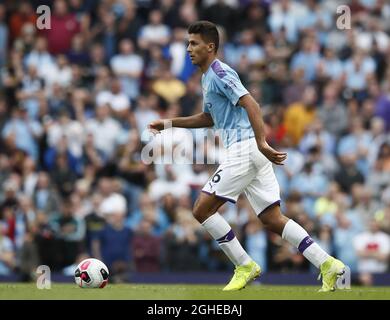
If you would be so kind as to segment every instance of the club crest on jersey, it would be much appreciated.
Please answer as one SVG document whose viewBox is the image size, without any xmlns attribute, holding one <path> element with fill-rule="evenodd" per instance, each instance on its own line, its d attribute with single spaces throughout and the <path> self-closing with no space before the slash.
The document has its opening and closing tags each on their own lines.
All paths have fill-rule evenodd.
<svg viewBox="0 0 390 320">
<path fill-rule="evenodd" d="M 219 78 L 222 78 L 226 76 L 227 74 L 226 72 L 222 67 L 218 61 L 216 61 L 212 63 L 211 67 L 215 73 L 216 73 Z"/>
</svg>

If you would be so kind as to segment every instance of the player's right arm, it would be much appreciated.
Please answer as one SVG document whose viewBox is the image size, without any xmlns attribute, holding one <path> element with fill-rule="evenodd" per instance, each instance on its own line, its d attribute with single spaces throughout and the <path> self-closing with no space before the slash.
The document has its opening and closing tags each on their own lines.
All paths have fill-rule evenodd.
<svg viewBox="0 0 390 320">
<path fill-rule="evenodd" d="M 160 119 L 152 122 L 147 126 L 151 131 L 158 132 L 170 127 L 190 128 L 194 128 L 213 127 L 214 123 L 210 114 L 206 112 L 203 112 L 187 117 L 178 117 L 170 119 Z"/>
</svg>

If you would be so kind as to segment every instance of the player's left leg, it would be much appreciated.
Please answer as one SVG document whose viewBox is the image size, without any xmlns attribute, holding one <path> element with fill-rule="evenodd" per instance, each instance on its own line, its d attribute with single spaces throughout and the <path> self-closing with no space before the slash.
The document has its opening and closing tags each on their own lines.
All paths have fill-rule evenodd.
<svg viewBox="0 0 390 320">
<path fill-rule="evenodd" d="M 280 193 L 279 186 L 270 162 L 260 169 L 257 176 L 245 189 L 245 193 L 251 205 L 264 225 L 266 229 L 276 233 L 295 247 L 313 264 L 321 270 L 323 281 L 322 291 L 333 291 L 338 277 L 342 275 L 345 271 L 345 267 L 342 262 L 328 255 L 309 235 L 299 224 L 283 215 L 280 209 Z"/>
<path fill-rule="evenodd" d="M 299 250 L 313 265 L 320 269 L 323 281 L 323 285 L 320 291 L 334 291 L 337 279 L 345 273 L 345 265 L 340 261 L 332 257 L 321 248 L 309 235 L 301 226 L 291 219 L 289 219 L 281 213 L 279 205 L 272 205 L 264 210 L 259 216 L 265 228 L 280 235 L 284 239 Z"/>
<path fill-rule="evenodd" d="M 193 212 L 194 217 L 208 232 L 217 242 L 221 248 L 230 260 L 236 267 L 239 266 L 248 264 L 252 260 L 240 244 L 228 222 L 218 213 L 219 207 L 223 205 L 227 200 L 214 194 L 209 194 L 201 192 L 194 205 Z"/>
</svg>

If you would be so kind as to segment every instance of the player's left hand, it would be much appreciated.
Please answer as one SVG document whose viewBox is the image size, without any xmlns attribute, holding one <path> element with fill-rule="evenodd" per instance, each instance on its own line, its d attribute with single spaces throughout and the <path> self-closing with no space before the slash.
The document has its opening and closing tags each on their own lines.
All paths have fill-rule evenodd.
<svg viewBox="0 0 390 320">
<path fill-rule="evenodd" d="M 283 165 L 283 161 L 287 158 L 287 153 L 285 152 L 281 152 L 277 151 L 270 146 L 269 146 L 267 142 L 264 142 L 263 144 L 259 146 L 259 150 L 273 163 L 277 165 Z"/>
</svg>

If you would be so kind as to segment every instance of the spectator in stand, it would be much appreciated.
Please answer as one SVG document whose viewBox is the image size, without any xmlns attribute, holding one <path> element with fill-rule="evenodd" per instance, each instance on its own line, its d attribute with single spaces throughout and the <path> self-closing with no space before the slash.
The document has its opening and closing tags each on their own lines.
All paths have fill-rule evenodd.
<svg viewBox="0 0 390 320">
<path fill-rule="evenodd" d="M 359 232 L 354 227 L 349 217 L 342 213 L 337 215 L 337 224 L 334 228 L 334 238 L 335 254 L 346 263 L 352 272 L 357 272 L 357 268 L 358 258 L 354 246 L 354 239 Z"/>
<path fill-rule="evenodd" d="M 69 201 L 65 201 L 61 207 L 61 214 L 59 215 L 51 221 L 51 225 L 53 230 L 61 241 L 62 268 L 69 265 L 76 261 L 76 259 L 79 253 L 83 252 L 83 248 L 81 247 L 85 234 L 85 224 L 84 220 L 74 215 L 74 208 L 73 204 Z"/>
<path fill-rule="evenodd" d="M 301 140 L 299 146 L 300 151 L 306 156 L 311 148 L 316 147 L 321 149 L 324 154 L 330 154 L 330 155 L 334 153 L 335 145 L 335 137 L 331 134 L 328 131 L 324 130 L 323 122 L 317 117 L 312 123 L 307 126 L 305 134 Z"/>
<path fill-rule="evenodd" d="M 298 41 L 299 23 L 299 14 L 302 8 L 300 4 L 294 1 L 287 0 L 283 0 L 279 2 L 273 2 L 271 6 L 271 12 L 268 18 L 268 23 L 271 30 L 273 34 L 280 32 L 282 29 L 285 30 L 287 39 L 289 43 L 295 43 Z"/>
<path fill-rule="evenodd" d="M 198 257 L 200 231 L 199 226 L 191 216 L 189 210 L 177 210 L 175 220 L 165 235 L 164 239 L 165 249 L 168 253 L 166 256 L 166 262 L 171 270 L 181 271 L 196 270 L 200 267 L 200 263 Z"/>
<path fill-rule="evenodd" d="M 70 49 L 66 54 L 67 58 L 71 64 L 76 64 L 81 66 L 86 65 L 89 63 L 89 58 L 88 53 L 85 47 L 85 44 L 83 36 L 79 33 L 78 33 L 73 36 L 71 43 L 71 47 Z"/>
<path fill-rule="evenodd" d="M 91 31 L 90 37 L 103 45 L 107 62 L 114 56 L 116 52 L 116 48 L 118 40 L 118 36 L 116 30 L 116 17 L 114 13 L 108 8 L 103 7 L 108 5 L 106 3 L 101 3 L 101 9 L 99 12 L 99 18 L 97 22 Z"/>
<path fill-rule="evenodd" d="M 118 29 L 118 35 L 120 39 L 130 39 L 133 43 L 137 43 L 137 38 L 139 31 L 143 25 L 142 20 L 137 14 L 137 9 L 136 4 L 132 1 L 123 2 L 124 7 L 124 12 L 119 22 Z"/>
<path fill-rule="evenodd" d="M 361 279 L 370 279 L 370 275 L 374 273 L 383 273 L 388 271 L 390 251 L 390 236 L 380 230 L 377 222 L 374 220 L 370 222 L 369 230 L 359 234 L 355 237 L 353 241 L 356 252 L 358 256 L 358 271 L 360 274 Z M 363 283 L 364 284 L 371 284 L 373 283 Z"/>
<path fill-rule="evenodd" d="M 52 148 L 56 148 L 64 136 L 66 138 L 68 147 L 70 152 L 73 156 L 77 158 L 82 155 L 82 150 L 83 144 L 85 140 L 84 136 L 84 132 L 85 128 L 83 124 L 77 120 L 71 118 L 71 117 L 67 110 L 62 110 L 57 117 L 53 119 L 49 118 L 46 118 L 46 137 L 47 149 Z"/>
<path fill-rule="evenodd" d="M 40 116 L 39 103 L 39 98 L 43 95 L 44 91 L 44 80 L 38 76 L 38 68 L 34 65 L 29 65 L 27 73 L 22 80 L 22 84 L 20 89 L 17 93 L 17 96 L 21 104 L 27 109 L 29 117 L 36 120 Z"/>
<path fill-rule="evenodd" d="M 152 45 L 156 45 L 163 46 L 167 45 L 171 33 L 169 27 L 163 23 L 163 17 L 161 11 L 156 9 L 150 11 L 149 16 L 149 23 L 143 26 L 140 30 L 138 38 L 138 45 L 141 49 L 146 50 L 152 46 Z"/>
<path fill-rule="evenodd" d="M 35 43 L 33 50 L 27 54 L 24 60 L 25 67 L 28 67 L 32 65 L 36 67 L 38 72 L 38 76 L 44 79 L 46 78 L 46 74 L 50 73 L 51 69 L 55 68 L 55 61 L 52 55 L 47 51 L 48 44 L 46 38 L 42 36 L 38 36 Z"/>
<path fill-rule="evenodd" d="M 372 138 L 370 132 L 366 130 L 363 126 L 363 122 L 361 117 L 351 118 L 349 125 L 349 130 L 348 134 L 342 137 L 338 143 L 337 152 L 339 156 L 346 154 L 355 154 L 357 157 L 357 166 L 360 171 L 365 176 L 367 176 L 368 170 L 368 151 Z"/>
<path fill-rule="evenodd" d="M 139 55 L 134 52 L 134 47 L 133 42 L 129 39 L 122 39 L 119 44 L 119 54 L 112 57 L 110 63 L 113 73 L 119 78 L 123 91 L 132 101 L 138 97 L 140 89 L 140 80 L 144 65 L 143 59 Z"/>
<path fill-rule="evenodd" d="M 126 206 L 117 198 L 112 198 L 109 204 L 105 205 L 101 205 L 101 211 L 107 222 L 103 229 L 94 234 L 94 238 L 92 241 L 92 250 L 93 256 L 104 261 L 111 272 L 113 282 L 116 283 L 126 281 L 133 261 L 131 250 L 133 238 L 133 232 L 124 223 L 126 212 Z"/>
<path fill-rule="evenodd" d="M 310 162 L 306 162 L 303 168 L 302 172 L 294 176 L 291 181 L 290 187 L 290 191 L 298 191 L 303 198 L 303 203 L 305 211 L 313 219 L 315 214 L 314 206 L 316 198 L 323 196 L 327 190 L 329 181 L 327 177 L 323 173 L 319 172 L 315 172 L 313 169 L 314 163 Z"/>
<path fill-rule="evenodd" d="M 9 30 L 7 25 L 5 22 L 6 15 L 6 11 L 5 7 L 2 3 L 0 6 L 0 67 L 4 67 L 6 63 L 8 48 Z"/>
<path fill-rule="evenodd" d="M 187 53 L 186 44 L 186 30 L 183 28 L 175 28 L 172 35 L 172 39 L 169 45 L 164 48 L 164 58 L 171 60 L 171 71 L 174 76 L 183 82 L 187 83 L 188 79 L 193 75 L 196 70 L 194 65 L 192 65 L 191 61 Z"/>
<path fill-rule="evenodd" d="M 133 230 L 137 230 L 142 220 L 148 220 L 152 225 L 152 234 L 156 236 L 160 236 L 164 234 L 167 229 L 169 225 L 169 221 L 166 214 L 156 202 L 152 200 L 148 194 L 144 193 L 145 194 L 141 194 L 139 202 L 139 209 L 134 212 L 131 212 L 129 216 L 126 221 L 126 225 Z"/>
<path fill-rule="evenodd" d="M 53 13 L 51 17 L 51 29 L 45 29 L 44 31 L 48 40 L 49 48 L 49 52 L 52 54 L 60 54 L 58 53 L 66 54 L 70 50 L 71 46 L 71 42 L 74 35 L 80 32 L 80 25 L 76 18 L 76 16 L 68 11 L 68 3 L 64 0 L 55 0 Z"/>
<path fill-rule="evenodd" d="M 146 95 L 140 95 L 138 98 L 138 103 L 135 110 L 134 114 L 137 125 L 138 133 L 141 138 L 147 128 L 148 125 L 151 121 L 156 120 L 160 118 L 160 116 L 157 111 L 158 110 L 153 110 L 153 106 L 151 102 L 151 97 Z"/>
<path fill-rule="evenodd" d="M 39 122 L 34 120 L 29 117 L 28 112 L 25 106 L 21 105 L 16 109 L 12 112 L 12 118 L 6 122 L 2 132 L 2 137 L 7 145 L 11 148 L 14 146 L 21 150 L 25 152 L 35 160 L 39 159 L 38 158 L 38 144 L 37 142 L 40 137 L 42 133 L 42 128 Z"/>
<path fill-rule="evenodd" d="M 159 272 L 161 267 L 160 264 L 162 252 L 161 251 L 161 239 L 153 234 L 153 224 L 149 220 L 145 219 L 140 222 L 140 223 L 134 235 L 132 245 L 132 249 L 134 256 L 135 271 L 140 272 Z"/>
<path fill-rule="evenodd" d="M 384 191 L 389 185 L 390 172 L 389 167 L 390 158 L 389 153 L 389 149 L 390 141 L 385 141 L 380 147 L 377 158 L 375 162 L 374 166 L 368 177 L 367 181 L 367 185 L 370 189 L 375 197 L 379 199 Z"/>
<path fill-rule="evenodd" d="M 381 94 L 377 97 L 375 107 L 375 111 L 376 115 L 380 117 L 385 121 L 386 129 L 387 132 L 390 132 L 390 97 L 387 93 L 386 95 L 385 92 L 389 92 L 390 88 L 390 80 L 386 85 L 385 83 L 384 89 Z"/>
<path fill-rule="evenodd" d="M 92 207 L 90 211 L 84 218 L 86 230 L 85 241 L 85 246 L 86 251 L 92 254 L 92 241 L 100 231 L 104 229 L 106 221 L 103 217 L 103 215 L 100 210 L 101 200 L 102 202 L 102 197 L 98 193 L 94 193 L 91 197 L 91 203 Z"/>
<path fill-rule="evenodd" d="M 34 9 L 32 5 L 29 1 L 22 1 L 18 6 L 18 11 L 15 12 L 11 15 L 9 24 L 10 28 L 10 35 L 11 41 L 15 40 L 17 38 L 21 35 L 22 29 L 25 24 L 31 24 L 35 25 L 37 19 L 37 15 L 35 14 Z"/>
<path fill-rule="evenodd" d="M 303 94 L 302 101 L 293 104 L 288 107 L 285 113 L 285 117 L 284 122 L 286 128 L 287 134 L 292 140 L 293 146 L 298 145 L 300 141 L 304 134 L 307 127 L 315 118 L 317 114 L 316 106 L 317 98 L 317 94 L 315 89 L 312 85 L 305 88 Z"/>
<path fill-rule="evenodd" d="M 65 170 L 72 176 L 77 174 L 81 171 L 79 160 L 72 152 L 69 146 L 67 136 L 62 136 L 55 147 L 48 148 L 44 156 L 45 165 L 46 169 L 52 173 L 57 174 L 59 169 Z M 62 163 L 64 159 L 65 163 Z"/>
<path fill-rule="evenodd" d="M 390 232 L 390 187 L 389 187 L 384 190 L 384 191 L 382 195 L 381 200 L 382 203 L 378 210 L 376 211 L 374 215 L 375 219 L 378 223 L 382 231 L 386 232 L 388 235 Z"/>
<path fill-rule="evenodd" d="M 180 98 L 184 96 L 186 91 L 186 88 L 183 82 L 174 77 L 171 71 L 167 65 L 163 66 L 162 65 L 161 76 L 153 83 L 152 88 L 155 93 L 161 97 L 168 103 L 177 102 Z"/>
<path fill-rule="evenodd" d="M 69 196 L 72 192 L 77 178 L 76 172 L 72 170 L 69 159 L 65 153 L 57 153 L 55 160 L 54 169 L 51 173 L 52 180 L 58 185 L 59 192 L 61 196 L 65 198 Z"/>
<path fill-rule="evenodd" d="M 16 263 L 15 250 L 14 252 L 12 241 L 5 235 L 4 234 L 2 226 L 0 224 L 0 275 L 4 276 L 5 275 L 10 275 Z"/>
<path fill-rule="evenodd" d="M 120 123 L 124 127 L 126 126 L 126 122 L 130 114 L 131 103 L 129 98 L 122 89 L 122 84 L 118 78 L 114 78 L 111 83 L 110 90 L 104 91 L 99 92 L 96 97 L 96 101 L 97 105 L 106 105 L 110 106 L 110 110 L 112 113 L 114 119 Z"/>
<path fill-rule="evenodd" d="M 354 52 L 354 55 L 345 62 L 344 69 L 345 87 L 350 90 L 355 97 L 360 101 L 364 100 L 367 96 L 366 88 L 369 80 L 372 79 L 374 73 L 376 69 L 375 61 L 361 50 Z"/>
<path fill-rule="evenodd" d="M 104 67 L 106 63 L 106 54 L 103 45 L 97 42 L 92 44 L 89 49 L 89 62 L 87 72 L 87 74 L 91 81 L 96 77 L 100 69 Z"/>
<path fill-rule="evenodd" d="M 240 41 L 231 57 L 227 60 L 229 64 L 240 69 L 240 65 L 246 60 L 249 65 L 260 64 L 265 58 L 265 54 L 263 49 L 256 41 L 256 36 L 255 32 L 251 29 L 246 29 L 241 32 Z"/>
<path fill-rule="evenodd" d="M 86 121 L 86 128 L 87 132 L 92 134 L 94 139 L 95 147 L 104 154 L 105 159 L 111 159 L 114 153 L 117 143 L 119 135 L 120 136 L 122 129 L 120 123 L 116 120 L 111 117 L 111 112 L 107 100 L 102 101 L 99 99 L 97 99 L 96 104 L 96 118 L 91 118 Z"/>
<path fill-rule="evenodd" d="M 365 180 L 364 176 L 357 166 L 357 158 L 356 154 L 345 153 L 339 155 L 340 159 L 340 165 L 339 169 L 336 173 L 335 177 L 335 181 L 339 184 L 344 192 L 350 193 L 353 184 L 358 183 L 364 183 Z"/>
<path fill-rule="evenodd" d="M 336 55 L 335 49 L 328 47 L 324 47 L 324 54 L 318 62 L 317 67 L 316 74 L 316 78 L 325 80 L 329 80 L 338 82 L 342 80 L 343 70 L 343 65 L 340 59 Z"/>
<path fill-rule="evenodd" d="M 325 130 L 334 135 L 339 136 L 343 134 L 347 128 L 348 124 L 348 116 L 346 108 L 340 101 L 338 96 L 339 90 L 336 85 L 332 82 L 328 82 L 324 89 L 323 94 L 323 100 L 320 106 L 318 114 L 324 125 Z"/>
<path fill-rule="evenodd" d="M 292 70 L 295 70 L 299 68 L 304 70 L 304 79 L 307 81 L 311 81 L 315 80 L 316 76 L 316 70 L 317 66 L 320 62 L 319 46 L 315 39 L 312 37 L 307 36 L 307 37 L 303 39 L 302 43 L 301 50 L 295 54 L 292 58 L 291 65 Z"/>
<path fill-rule="evenodd" d="M 34 191 L 33 197 L 34 205 L 39 211 L 43 211 L 43 213 L 50 217 L 57 213 L 59 209 L 59 200 L 57 192 L 53 187 L 49 176 L 46 172 L 40 171 L 38 177 L 36 187 Z"/>
</svg>

